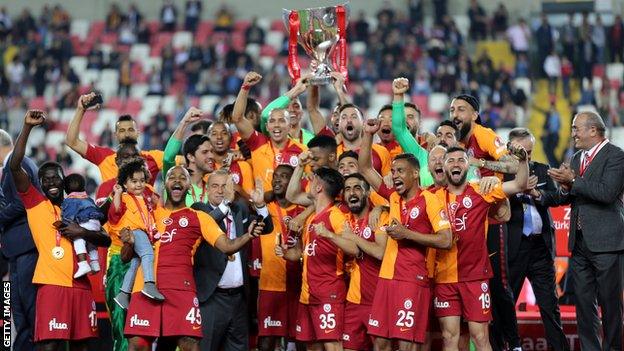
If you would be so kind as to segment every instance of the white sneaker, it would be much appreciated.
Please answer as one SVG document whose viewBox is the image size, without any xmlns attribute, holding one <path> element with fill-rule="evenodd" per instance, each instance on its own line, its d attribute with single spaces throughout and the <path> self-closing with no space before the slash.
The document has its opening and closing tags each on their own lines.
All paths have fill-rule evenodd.
<svg viewBox="0 0 624 351">
<path fill-rule="evenodd" d="M 98 272 L 99 272 L 101 268 L 100 269 L 99 261 L 97 260 L 91 260 L 89 263 L 91 269 L 93 273 Z"/>
<path fill-rule="evenodd" d="M 88 262 L 86 261 L 82 261 L 78 262 L 78 268 L 74 276 L 75 279 L 79 278 L 91 272 L 92 270 Z"/>
</svg>

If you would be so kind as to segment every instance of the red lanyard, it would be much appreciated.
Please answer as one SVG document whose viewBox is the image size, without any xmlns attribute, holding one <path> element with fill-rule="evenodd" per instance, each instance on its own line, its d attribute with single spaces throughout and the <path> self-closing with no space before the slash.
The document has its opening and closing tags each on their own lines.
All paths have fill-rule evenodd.
<svg viewBox="0 0 624 351">
<path fill-rule="evenodd" d="M 226 234 L 228 239 L 232 239 L 231 236 L 231 226 L 233 221 L 229 219 L 229 214 L 225 217 L 226 229 Z"/>
<path fill-rule="evenodd" d="M 408 208 L 413 208 L 418 198 L 419 194 L 416 194 L 413 198 L 409 200 L 404 204 L 402 198 L 399 198 L 400 213 L 401 217 L 401 222 L 403 225 L 407 225 L 409 219 L 408 212 Z"/>
<path fill-rule="evenodd" d="M 284 216 L 283 212 L 281 208 L 277 202 L 275 202 L 276 208 L 277 209 L 278 221 L 281 229 L 281 233 L 278 233 L 281 235 L 282 243 L 286 243 L 287 241 L 287 236 L 288 230 L 286 226 L 286 224 L 284 220 Z"/>
<path fill-rule="evenodd" d="M 289 162 L 282 159 L 282 155 L 284 154 L 284 149 L 285 151 L 288 146 L 289 142 L 287 140 L 286 144 L 282 150 L 278 149 L 277 152 L 271 140 L 269 140 L 269 144 L 273 153 L 273 170 L 275 170 L 279 165 L 284 163 L 288 163 Z M 277 164 L 277 159 L 279 155 L 280 160 Z"/>
<path fill-rule="evenodd" d="M 61 234 L 59 230 L 57 228 L 56 233 L 56 247 L 60 247 L 61 239 Z M 60 218 L 57 211 L 55 206 L 52 203 L 54 213 L 55 221 L 56 222 L 57 222 L 61 219 Z"/>
<path fill-rule="evenodd" d="M 459 204 L 456 200 L 455 203 L 456 205 L 454 210 L 453 211 L 452 206 L 449 206 L 450 202 L 450 198 L 448 189 L 445 189 L 445 197 L 446 199 L 445 204 L 446 208 L 449 218 L 449 222 L 451 226 L 452 232 L 454 233 L 456 232 L 455 221 L 455 216 L 457 212 L 459 205 Z M 454 199 L 457 200 L 457 194 Z"/>
<path fill-rule="evenodd" d="M 149 237 L 151 242 L 153 240 L 154 230 L 153 225 L 151 219 L 153 215 L 151 208 L 151 206 L 145 201 L 146 208 L 148 212 L 146 216 L 142 210 L 142 209 L 138 200 L 134 194 L 129 194 L 130 196 L 134 201 L 136 205 L 138 211 L 146 228 L 146 232 Z"/>
<path fill-rule="evenodd" d="M 315 215 L 312 221 L 312 222 L 316 221 L 316 219 L 323 216 L 329 211 L 330 211 L 333 206 L 333 204 L 331 204 L 329 205 L 319 213 Z M 332 229 L 330 228 L 326 228 L 331 231 Z"/>
<path fill-rule="evenodd" d="M 605 143 L 609 141 L 606 139 L 599 143 L 591 154 L 585 154 L 585 157 L 582 158 L 579 170 L 579 175 L 582 176 L 591 162 L 598 152 L 602 148 L 603 144 L 607 144 Z"/>
<path fill-rule="evenodd" d="M 207 193 L 206 184 L 204 183 L 202 187 L 202 191 L 201 193 L 199 202 L 204 203 L 204 198 Z M 198 202 L 196 198 L 195 186 L 191 185 L 191 194 L 193 201 L 194 202 Z"/>
<path fill-rule="evenodd" d="M 361 219 L 356 219 L 354 215 L 350 213 L 349 219 L 349 223 L 351 227 L 355 234 L 361 237 L 362 237 L 362 232 L 364 227 L 365 228 L 368 224 L 370 211 L 367 211 L 366 216 Z"/>
</svg>

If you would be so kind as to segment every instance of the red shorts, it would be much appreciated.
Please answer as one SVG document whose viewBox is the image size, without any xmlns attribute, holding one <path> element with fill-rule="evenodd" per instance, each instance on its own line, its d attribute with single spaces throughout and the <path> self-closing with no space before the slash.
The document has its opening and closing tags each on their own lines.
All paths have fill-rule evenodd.
<svg viewBox="0 0 624 351">
<path fill-rule="evenodd" d="M 368 334 L 390 339 L 398 339 L 413 342 L 424 343 L 428 322 L 428 314 L 422 312 L 430 310 L 431 292 L 429 284 L 421 282 L 411 282 L 385 279 L 381 278 L 378 280 L 368 325 Z"/>
<path fill-rule="evenodd" d="M 147 297 L 140 292 L 132 293 L 129 307 L 126 316 L 124 334 L 128 336 L 144 336 L 148 337 L 187 336 L 201 338 L 202 336 L 199 302 L 194 291 L 172 290 L 160 290 L 165 297 L 163 302 L 155 301 Z"/>
<path fill-rule="evenodd" d="M 308 305 L 300 303 L 298 310 L 296 328 L 297 333 L 296 340 L 304 342 L 317 341 L 342 341 L 344 312 L 344 303 L 329 303 L 312 305 Z"/>
<path fill-rule="evenodd" d="M 482 281 L 476 281 L 452 283 L 437 284 L 435 288 L 434 299 L 434 304 L 437 317 L 462 316 L 465 320 L 475 322 L 488 322 L 492 319 L 491 312 L 491 298 L 487 279 Z"/>
<path fill-rule="evenodd" d="M 258 300 L 258 336 L 287 336 L 289 321 L 289 306 L 286 292 L 280 292 L 260 290 Z M 295 320 L 291 322 L 294 324 Z"/>
<path fill-rule="evenodd" d="M 298 287 L 297 289 L 287 290 L 286 295 L 287 295 L 288 311 L 288 323 L 287 328 L 288 334 L 288 338 L 295 340 L 297 334 L 296 330 L 297 322 L 296 324 L 299 305 L 300 294 L 300 290 Z M 291 289 L 290 288 L 287 284 L 287 289 Z"/>
<path fill-rule="evenodd" d="M 370 315 L 371 307 L 370 305 L 364 305 L 347 302 L 345 307 L 344 320 L 343 343 L 343 349 L 362 350 L 371 350 L 373 347 L 371 338 L 367 332 L 367 327 Z"/>
<path fill-rule="evenodd" d="M 93 298 L 91 290 L 73 287 L 65 287 L 53 285 L 40 285 L 37 292 L 34 340 L 36 342 L 53 339 L 74 340 L 79 340 L 97 337 L 98 335 L 96 309 L 95 302 Z"/>
</svg>

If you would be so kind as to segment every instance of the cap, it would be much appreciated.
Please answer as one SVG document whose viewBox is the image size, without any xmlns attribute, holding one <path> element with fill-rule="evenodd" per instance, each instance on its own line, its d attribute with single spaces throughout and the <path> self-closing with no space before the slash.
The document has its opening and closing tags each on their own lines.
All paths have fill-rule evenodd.
<svg viewBox="0 0 624 351">
<path fill-rule="evenodd" d="M 479 102 L 477 98 L 471 95 L 467 94 L 461 94 L 457 96 L 453 99 L 459 99 L 465 101 L 469 104 L 470 104 L 473 109 L 477 112 L 478 116 L 476 120 L 476 123 L 481 125 L 482 124 L 481 119 L 479 114 L 480 110 L 480 106 Z"/>
</svg>

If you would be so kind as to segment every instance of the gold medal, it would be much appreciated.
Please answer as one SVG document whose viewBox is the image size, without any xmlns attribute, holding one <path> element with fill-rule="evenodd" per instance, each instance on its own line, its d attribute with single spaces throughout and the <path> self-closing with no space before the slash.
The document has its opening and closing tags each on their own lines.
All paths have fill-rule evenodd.
<svg viewBox="0 0 624 351">
<path fill-rule="evenodd" d="M 52 257 L 58 260 L 62 259 L 64 256 L 64 250 L 62 247 L 58 246 L 57 246 L 52 249 Z"/>
<path fill-rule="evenodd" d="M 233 255 L 228 255 L 228 261 L 232 262 L 235 261 L 235 256 Z"/>
</svg>

